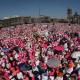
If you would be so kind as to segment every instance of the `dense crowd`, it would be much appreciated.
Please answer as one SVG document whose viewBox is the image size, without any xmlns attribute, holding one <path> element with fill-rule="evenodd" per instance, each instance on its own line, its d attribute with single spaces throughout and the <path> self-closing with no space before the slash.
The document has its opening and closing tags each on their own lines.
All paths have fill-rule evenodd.
<svg viewBox="0 0 80 80">
<path fill-rule="evenodd" d="M 4 76 L 10 80 L 80 80 L 80 25 L 74 24 L 68 25 L 70 24 L 64 23 L 59 23 L 51 24 L 43 23 L 39 24 L 35 23 L 37 24 L 26 24 L 14 26 L 2 28 L 0 30 L 0 75 Z M 53 60 L 49 62 L 48 62 L 51 58 Z M 56 61 L 52 61 L 55 59 L 56 59 Z"/>
</svg>

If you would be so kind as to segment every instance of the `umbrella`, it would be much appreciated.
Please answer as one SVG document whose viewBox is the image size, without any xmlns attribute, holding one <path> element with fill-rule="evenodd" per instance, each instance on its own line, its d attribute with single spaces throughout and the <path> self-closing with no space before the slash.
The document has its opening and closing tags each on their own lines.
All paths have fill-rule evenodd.
<svg viewBox="0 0 80 80">
<path fill-rule="evenodd" d="M 74 52 L 73 52 L 71 56 L 72 58 L 76 58 L 80 57 L 80 51 L 76 51 Z"/>
<path fill-rule="evenodd" d="M 80 38 L 79 38 L 77 40 L 80 44 Z"/>
<path fill-rule="evenodd" d="M 10 50 L 7 48 L 2 48 L 3 53 L 4 52 L 8 52 Z"/>
<path fill-rule="evenodd" d="M 61 51 L 65 50 L 64 49 L 64 47 L 62 46 L 56 46 L 55 45 L 54 50 Z"/>
<path fill-rule="evenodd" d="M 31 69 L 31 66 L 24 63 L 22 63 L 20 64 L 19 65 L 21 71 L 26 71 Z"/>
<path fill-rule="evenodd" d="M 47 65 L 50 67 L 55 67 L 60 66 L 58 65 L 62 62 L 58 59 L 56 58 L 52 58 L 48 60 Z"/>
</svg>

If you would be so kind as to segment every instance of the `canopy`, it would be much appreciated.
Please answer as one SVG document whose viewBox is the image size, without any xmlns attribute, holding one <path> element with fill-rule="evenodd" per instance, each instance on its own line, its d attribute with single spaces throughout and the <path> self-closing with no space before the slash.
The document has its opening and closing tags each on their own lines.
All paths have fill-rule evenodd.
<svg viewBox="0 0 80 80">
<path fill-rule="evenodd" d="M 62 62 L 58 59 L 56 58 L 52 58 L 48 60 L 47 65 L 50 67 L 55 67 L 60 66 L 58 65 Z"/>
<path fill-rule="evenodd" d="M 24 63 L 22 63 L 20 64 L 19 65 L 21 71 L 26 71 L 31 69 L 31 66 Z"/>
<path fill-rule="evenodd" d="M 64 47 L 62 46 L 55 46 L 54 49 L 58 51 L 63 51 L 64 49 Z"/>
<path fill-rule="evenodd" d="M 2 48 L 3 53 L 4 52 L 8 52 L 10 50 L 7 48 Z"/>
</svg>

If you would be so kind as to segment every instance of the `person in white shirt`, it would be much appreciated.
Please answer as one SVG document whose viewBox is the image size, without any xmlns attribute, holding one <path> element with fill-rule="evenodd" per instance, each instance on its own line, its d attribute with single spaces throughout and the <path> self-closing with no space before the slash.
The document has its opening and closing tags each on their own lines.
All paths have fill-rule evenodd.
<svg viewBox="0 0 80 80">
<path fill-rule="evenodd" d="M 78 63 L 76 67 L 78 70 L 80 67 L 80 61 L 78 61 Z"/>
<path fill-rule="evenodd" d="M 36 62 L 36 66 L 38 66 L 40 62 L 39 60 L 36 60 L 35 64 Z"/>
<path fill-rule="evenodd" d="M 23 79 L 23 75 L 22 72 L 18 72 L 20 73 L 17 73 L 17 78 L 19 79 Z"/>
<path fill-rule="evenodd" d="M 63 80 L 63 77 L 56 77 L 56 79 L 54 80 Z"/>
<path fill-rule="evenodd" d="M 47 72 L 43 74 L 42 75 L 42 80 L 48 80 L 48 72 Z"/>
<path fill-rule="evenodd" d="M 67 71 L 67 73 L 71 74 L 73 70 L 73 66 L 71 69 L 70 67 Z"/>
</svg>

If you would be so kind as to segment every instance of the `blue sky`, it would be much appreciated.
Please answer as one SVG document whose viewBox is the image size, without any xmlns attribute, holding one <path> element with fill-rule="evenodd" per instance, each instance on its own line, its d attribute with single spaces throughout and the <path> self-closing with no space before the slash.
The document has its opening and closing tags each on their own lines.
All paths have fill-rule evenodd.
<svg viewBox="0 0 80 80">
<path fill-rule="evenodd" d="M 61 18 L 65 17 L 67 12 L 66 11 L 67 8 L 69 7 L 73 9 L 73 12 L 77 11 L 77 13 L 78 11 L 80 15 L 80 0 L 0 0 L 0 18 L 2 18 L 8 16 L 12 16 L 16 15 L 23 16 L 38 16 L 39 14 L 39 7 L 40 9 L 40 14 L 43 15 L 47 15 L 53 17 Z"/>
</svg>

